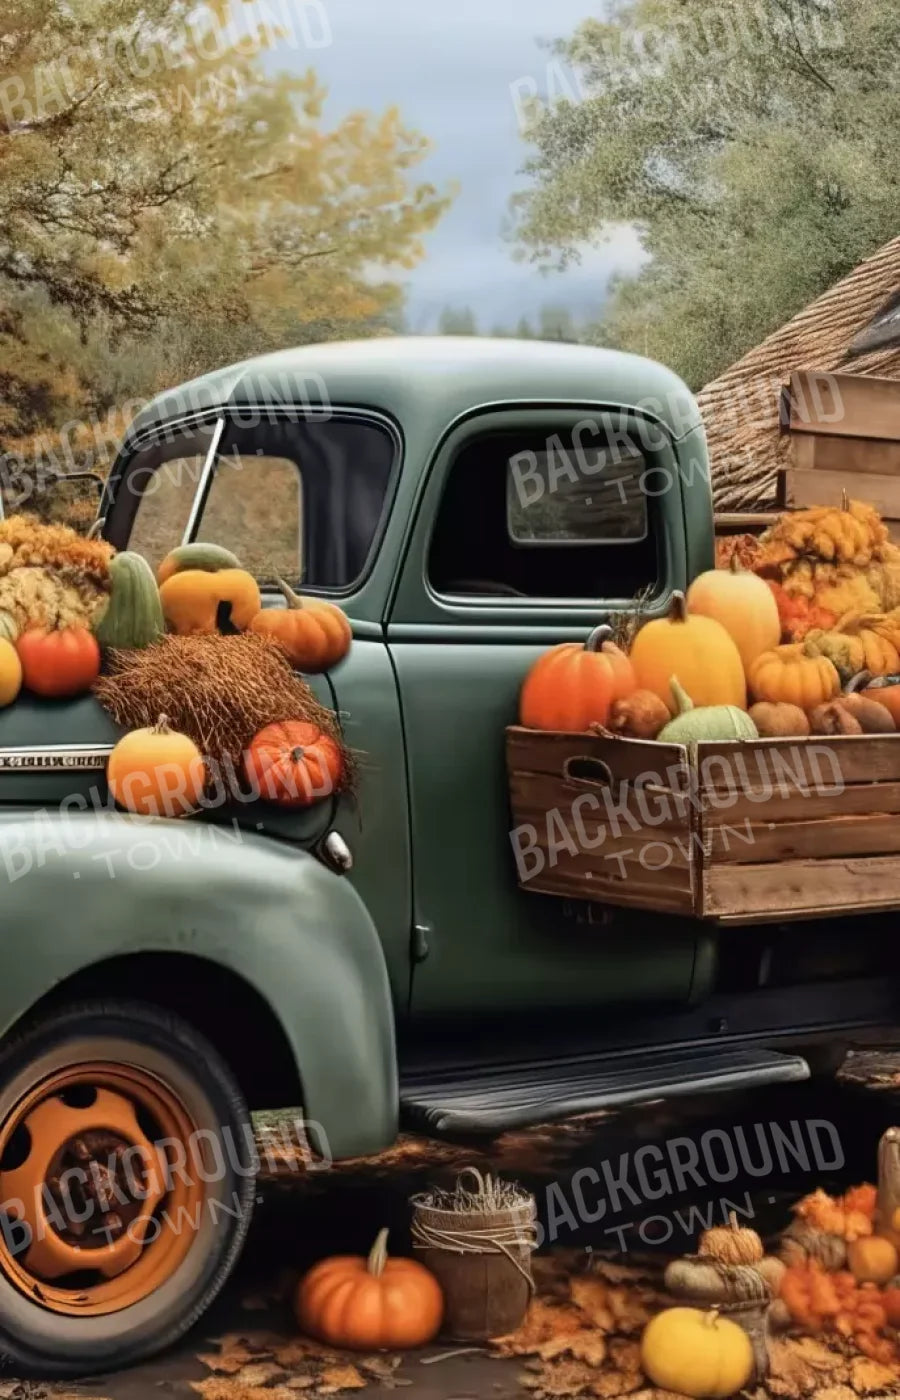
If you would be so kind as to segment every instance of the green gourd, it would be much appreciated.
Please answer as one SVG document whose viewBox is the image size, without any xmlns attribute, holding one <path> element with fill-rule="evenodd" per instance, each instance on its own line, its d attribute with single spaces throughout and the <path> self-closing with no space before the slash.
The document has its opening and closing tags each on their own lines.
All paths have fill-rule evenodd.
<svg viewBox="0 0 900 1400">
<path fill-rule="evenodd" d="M 231 551 L 218 545 L 198 542 L 177 546 L 167 554 L 157 570 L 157 580 L 161 584 L 174 574 L 187 570 L 200 570 L 206 572 L 212 572 L 241 567 L 239 560 Z"/>
<path fill-rule="evenodd" d="M 674 675 L 670 680 L 670 688 L 677 707 L 677 714 L 660 732 L 657 737 L 659 741 L 690 745 L 703 741 L 749 740 L 759 737 L 757 727 L 747 712 L 735 706 L 725 705 L 696 707 Z"/>
<path fill-rule="evenodd" d="M 142 556 L 133 552 L 125 552 L 115 555 L 109 565 L 111 589 L 109 602 L 94 631 L 101 648 L 142 648 L 159 639 L 165 633 L 165 622 L 158 588 L 151 568 Z"/>
</svg>

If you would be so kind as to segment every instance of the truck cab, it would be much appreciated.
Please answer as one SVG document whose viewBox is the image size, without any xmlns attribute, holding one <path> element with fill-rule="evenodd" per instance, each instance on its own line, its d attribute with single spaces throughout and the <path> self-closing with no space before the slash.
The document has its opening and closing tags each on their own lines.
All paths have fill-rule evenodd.
<svg viewBox="0 0 900 1400">
<path fill-rule="evenodd" d="M 312 1146 L 323 1157 L 353 1157 L 387 1148 L 401 1124 L 435 1135 L 482 1136 L 587 1109 L 807 1077 L 819 1047 L 894 1021 L 894 955 L 879 918 L 847 926 L 713 930 L 694 921 L 531 894 L 517 883 L 503 743 L 528 666 L 552 643 L 583 640 L 599 621 L 636 606 L 652 617 L 715 559 L 709 468 L 699 409 L 678 377 L 644 358 L 584 346 L 444 337 L 376 340 L 302 347 L 250 360 L 162 394 L 136 417 L 109 474 L 98 513 L 110 544 L 142 554 L 154 569 L 174 546 L 204 540 L 232 549 L 275 605 L 279 578 L 340 604 L 353 628 L 348 656 L 310 685 L 336 715 L 359 764 L 358 792 L 294 813 L 234 801 L 186 823 L 117 814 L 105 788 L 104 762 L 121 732 L 95 699 L 20 702 L 0 714 L 0 865 L 8 967 L 0 993 L 0 1344 L 23 1363 L 57 1375 L 137 1358 L 177 1337 L 212 1300 L 234 1263 L 249 1224 L 256 1166 L 248 1112 L 300 1103 Z M 59 1188 L 69 1170 L 81 1184 L 78 1230 Z M 191 1230 L 169 1231 L 172 1202 L 196 1218 Z M 171 1171 L 172 1144 L 192 1144 L 182 1176 Z M 143 1165 L 138 1174 L 119 1171 L 132 1152 Z"/>
</svg>

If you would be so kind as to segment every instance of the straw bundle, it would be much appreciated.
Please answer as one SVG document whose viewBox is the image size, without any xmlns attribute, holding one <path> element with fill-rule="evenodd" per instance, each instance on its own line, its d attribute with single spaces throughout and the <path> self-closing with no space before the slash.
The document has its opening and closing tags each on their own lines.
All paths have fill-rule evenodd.
<svg viewBox="0 0 900 1400">
<path fill-rule="evenodd" d="M 343 745 L 335 714 L 317 701 L 306 682 L 295 674 L 279 645 L 260 635 L 248 633 L 236 635 L 201 634 L 165 637 L 144 649 L 109 651 L 106 655 L 107 672 L 95 682 L 94 693 L 116 722 L 130 729 L 151 726 L 163 712 L 171 726 L 192 738 L 207 759 L 238 765 L 253 736 L 268 724 L 294 719 L 310 721 L 341 744 L 348 781 L 353 775 L 352 756 Z"/>
</svg>

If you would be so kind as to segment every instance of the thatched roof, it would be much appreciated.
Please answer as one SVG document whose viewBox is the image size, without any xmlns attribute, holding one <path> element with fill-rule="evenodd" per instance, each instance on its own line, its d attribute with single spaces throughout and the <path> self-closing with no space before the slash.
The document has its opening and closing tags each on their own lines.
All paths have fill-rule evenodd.
<svg viewBox="0 0 900 1400">
<path fill-rule="evenodd" d="M 708 385 L 698 395 L 709 441 L 715 509 L 721 512 L 772 510 L 775 504 L 777 469 L 787 464 L 790 438 L 779 430 L 780 391 L 794 370 L 841 371 L 900 379 L 900 240 L 897 236 Z"/>
</svg>

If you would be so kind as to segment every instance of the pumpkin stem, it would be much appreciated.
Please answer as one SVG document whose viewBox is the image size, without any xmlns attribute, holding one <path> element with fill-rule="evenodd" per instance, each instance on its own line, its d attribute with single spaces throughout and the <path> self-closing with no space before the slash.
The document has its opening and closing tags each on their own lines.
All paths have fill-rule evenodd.
<svg viewBox="0 0 900 1400">
<path fill-rule="evenodd" d="M 842 512 L 849 512 L 849 498 L 846 488 L 842 488 L 841 497 L 841 505 L 840 507 Z"/>
<path fill-rule="evenodd" d="M 168 717 L 164 714 L 161 714 L 152 728 L 152 733 L 159 735 L 168 735 L 171 731 Z"/>
<path fill-rule="evenodd" d="M 377 1278 L 381 1276 L 387 1263 L 387 1243 L 389 1232 L 389 1228 L 382 1228 L 379 1232 L 368 1256 L 367 1265 L 367 1270 L 370 1275 Z"/>
<path fill-rule="evenodd" d="M 291 760 L 296 763 L 302 760 L 305 756 L 305 752 L 304 748 L 298 746 L 291 751 Z"/>
<path fill-rule="evenodd" d="M 98 538 L 105 523 L 105 517 L 99 517 L 93 522 L 88 531 L 85 538 L 90 541 Z"/>
<path fill-rule="evenodd" d="M 732 1210 L 729 1212 L 728 1221 L 730 1227 L 733 1231 L 737 1231 L 740 1228 L 737 1220 L 736 1212 Z"/>
<path fill-rule="evenodd" d="M 603 644 L 611 640 L 614 636 L 614 630 L 609 624 L 606 623 L 596 626 L 589 635 L 584 645 L 584 650 L 594 652 L 600 651 Z"/>
<path fill-rule="evenodd" d="M 736 550 L 731 553 L 729 567 L 731 573 L 735 574 L 745 572 L 738 557 L 737 551 Z"/>
<path fill-rule="evenodd" d="M 694 709 L 694 704 L 691 698 L 681 685 L 676 676 L 670 677 L 670 689 L 677 708 L 678 715 L 684 714 Z"/>
<path fill-rule="evenodd" d="M 717 1323 L 719 1316 L 719 1308 L 714 1305 L 705 1315 L 705 1322 L 707 1326 L 713 1326 Z"/>
<path fill-rule="evenodd" d="M 669 622 L 686 622 L 688 613 L 685 594 L 677 590 L 673 592 L 668 615 Z"/>
<path fill-rule="evenodd" d="M 303 610 L 304 605 L 303 600 L 280 576 L 276 575 L 276 582 L 285 599 L 286 604 L 289 609 Z"/>
</svg>

